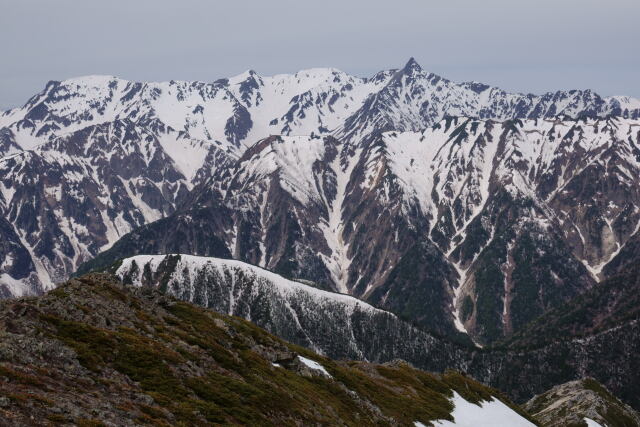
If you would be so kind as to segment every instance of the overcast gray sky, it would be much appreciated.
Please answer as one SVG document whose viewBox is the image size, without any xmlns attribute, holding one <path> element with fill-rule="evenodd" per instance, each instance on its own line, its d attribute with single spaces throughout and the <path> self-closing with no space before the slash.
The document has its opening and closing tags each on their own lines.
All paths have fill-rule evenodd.
<svg viewBox="0 0 640 427">
<path fill-rule="evenodd" d="M 262 75 L 296 71 L 303 68 L 332 66 L 357 75 L 370 75 L 379 70 L 401 67 L 411 55 L 426 69 L 457 81 L 477 80 L 513 91 L 537 93 L 555 89 L 592 88 L 604 95 L 624 94 L 640 97 L 640 0 L 385 0 L 255 0 L 0 0 L 0 108 L 4 109 L 23 104 L 32 95 L 42 89 L 47 81 L 89 74 L 109 74 L 132 80 L 194 80 L 211 81 L 252 68 Z"/>
</svg>

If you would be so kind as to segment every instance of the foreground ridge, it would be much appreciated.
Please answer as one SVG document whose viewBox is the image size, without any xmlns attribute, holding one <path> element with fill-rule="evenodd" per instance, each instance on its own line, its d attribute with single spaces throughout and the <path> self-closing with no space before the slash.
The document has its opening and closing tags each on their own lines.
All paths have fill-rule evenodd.
<svg viewBox="0 0 640 427">
<path fill-rule="evenodd" d="M 390 312 L 375 308 L 350 296 L 320 290 L 305 283 L 293 281 L 253 265 L 231 260 L 173 254 L 169 255 L 141 255 L 119 261 L 111 269 L 125 282 L 138 286 L 157 288 L 180 299 L 247 319 L 286 340 L 309 348 L 335 359 L 355 359 L 381 363 L 402 359 L 421 369 L 433 372 L 443 372 L 449 369 L 465 372 L 478 380 L 501 390 L 516 402 L 523 402 L 560 384 L 587 376 L 594 377 L 628 404 L 640 409 L 635 353 L 640 352 L 640 326 L 632 297 L 640 283 L 637 269 L 632 269 L 624 275 L 602 282 L 600 286 L 571 304 L 581 314 L 577 317 L 569 310 L 561 311 L 546 321 L 556 326 L 557 334 L 529 334 L 516 341 L 482 349 L 453 342 L 417 326 Z M 622 303 L 607 317 L 603 319 L 604 309 L 592 314 L 580 307 L 595 307 L 589 302 L 605 289 L 610 289 L 622 299 L 631 302 L 631 309 Z M 555 322 L 554 317 L 586 326 L 582 333 L 566 324 Z M 596 329 L 589 327 L 591 315 L 601 325 Z M 604 299 L 603 304 L 614 306 L 611 301 Z M 621 286 L 626 290 L 621 294 L 617 291 Z"/>
<path fill-rule="evenodd" d="M 491 408 L 495 418 L 497 408 L 502 421 L 514 426 L 534 425 L 523 411 L 494 390 L 457 373 L 431 374 L 418 370 L 403 362 L 379 365 L 362 362 L 337 362 L 280 340 L 248 322 L 178 301 L 150 288 L 137 289 L 123 285 L 111 275 L 92 274 L 67 282 L 44 296 L 1 302 L 0 321 L 3 338 L 0 350 L 0 410 L 4 419 L 13 426 L 40 423 L 91 425 L 193 425 L 236 424 L 286 425 L 313 424 L 356 425 L 427 425 L 435 420 L 454 421 L 453 417 L 467 405 Z"/>
<path fill-rule="evenodd" d="M 590 377 L 579 381 L 574 381 L 559 385 L 540 395 L 536 396 L 526 403 L 525 407 L 541 425 L 553 427 L 560 427 L 578 425 L 599 426 L 640 426 L 640 416 L 633 409 L 621 402 L 604 387 Z"/>
</svg>

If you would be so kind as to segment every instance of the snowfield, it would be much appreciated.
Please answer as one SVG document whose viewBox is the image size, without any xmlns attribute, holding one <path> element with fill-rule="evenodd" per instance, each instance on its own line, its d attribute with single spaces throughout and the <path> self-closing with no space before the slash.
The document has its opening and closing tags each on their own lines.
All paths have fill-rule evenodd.
<svg viewBox="0 0 640 427">
<path fill-rule="evenodd" d="M 454 395 L 452 401 L 454 405 L 454 409 L 452 415 L 455 421 L 442 420 L 438 420 L 433 423 L 437 426 L 447 427 L 451 426 L 462 427 L 529 427 L 535 425 L 518 414 L 498 399 L 494 399 L 488 402 L 482 402 L 480 406 L 467 401 L 454 391 Z M 426 427 L 423 423 L 415 422 L 415 427 Z"/>
<path fill-rule="evenodd" d="M 315 361 L 299 355 L 298 357 L 303 364 L 309 368 L 313 370 L 316 370 L 322 372 L 325 376 L 330 377 L 332 377 L 331 376 L 325 368 L 319 363 Z"/>
</svg>

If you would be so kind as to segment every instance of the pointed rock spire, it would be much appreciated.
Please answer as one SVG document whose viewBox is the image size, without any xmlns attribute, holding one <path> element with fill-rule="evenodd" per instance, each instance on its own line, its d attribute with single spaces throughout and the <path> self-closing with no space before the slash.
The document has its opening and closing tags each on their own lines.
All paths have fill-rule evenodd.
<svg viewBox="0 0 640 427">
<path fill-rule="evenodd" d="M 405 65 L 402 70 L 405 73 L 421 72 L 422 68 L 418 63 L 412 56 Z"/>
</svg>

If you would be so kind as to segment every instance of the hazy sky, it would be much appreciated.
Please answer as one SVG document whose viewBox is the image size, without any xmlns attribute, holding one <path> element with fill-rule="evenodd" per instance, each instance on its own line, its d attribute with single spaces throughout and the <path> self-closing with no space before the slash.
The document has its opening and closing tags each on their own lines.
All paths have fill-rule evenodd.
<svg viewBox="0 0 640 427">
<path fill-rule="evenodd" d="M 0 109 L 21 105 L 32 95 L 42 89 L 47 81 L 89 74 L 108 74 L 134 80 L 194 80 L 211 81 L 252 68 L 262 75 L 296 71 L 303 68 L 332 66 L 357 75 L 370 75 L 379 70 L 401 67 L 411 55 L 426 69 L 457 81 L 477 80 L 513 91 L 537 93 L 555 89 L 592 88 L 604 95 L 624 94 L 640 97 L 640 0 L 384 0 L 262 0 L 258 1 L 238 0 L 0 0 Z"/>
</svg>

